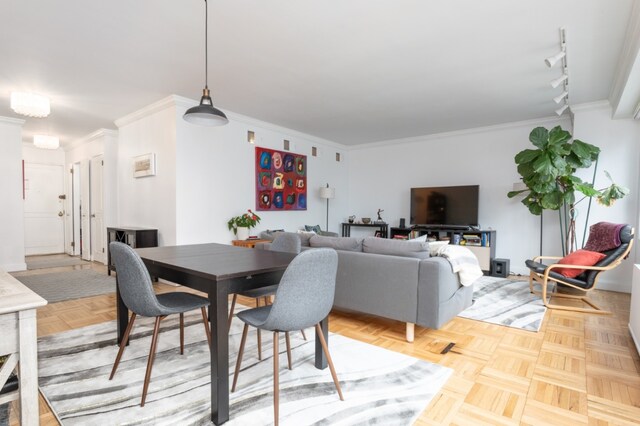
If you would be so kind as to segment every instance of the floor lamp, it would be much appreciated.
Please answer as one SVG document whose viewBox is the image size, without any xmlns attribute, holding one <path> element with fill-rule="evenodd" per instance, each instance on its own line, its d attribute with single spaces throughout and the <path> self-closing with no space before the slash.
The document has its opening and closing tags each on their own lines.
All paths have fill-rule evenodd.
<svg viewBox="0 0 640 426">
<path fill-rule="evenodd" d="M 327 211 L 326 216 L 326 225 L 325 230 L 328 231 L 329 205 L 329 200 L 335 198 L 335 188 L 330 188 L 328 183 L 327 182 L 326 187 L 321 187 L 320 190 L 320 198 L 325 199 L 326 199 L 326 207 Z"/>
</svg>

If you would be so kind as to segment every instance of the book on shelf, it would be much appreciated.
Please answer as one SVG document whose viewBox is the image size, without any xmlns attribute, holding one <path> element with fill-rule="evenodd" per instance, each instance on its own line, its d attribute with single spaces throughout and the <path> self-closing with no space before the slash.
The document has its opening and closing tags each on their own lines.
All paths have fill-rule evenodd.
<svg viewBox="0 0 640 426">
<path fill-rule="evenodd" d="M 407 235 L 394 235 L 393 239 L 402 240 L 408 240 L 409 238 L 409 236 Z"/>
</svg>

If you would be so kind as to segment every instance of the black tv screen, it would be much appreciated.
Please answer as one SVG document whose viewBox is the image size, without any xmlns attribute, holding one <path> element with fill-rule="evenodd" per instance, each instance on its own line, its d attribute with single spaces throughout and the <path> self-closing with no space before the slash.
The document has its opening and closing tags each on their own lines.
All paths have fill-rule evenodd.
<svg viewBox="0 0 640 426">
<path fill-rule="evenodd" d="M 410 223 L 414 225 L 453 225 L 474 226 L 478 226 L 478 209 L 479 185 L 474 185 L 470 186 L 429 187 L 421 188 L 411 188 L 411 206 Z"/>
</svg>

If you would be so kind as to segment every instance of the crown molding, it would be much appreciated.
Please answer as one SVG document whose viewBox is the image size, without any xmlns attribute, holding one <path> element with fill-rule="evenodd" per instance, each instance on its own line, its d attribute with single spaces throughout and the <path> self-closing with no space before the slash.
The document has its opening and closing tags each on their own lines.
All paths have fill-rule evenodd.
<svg viewBox="0 0 640 426">
<path fill-rule="evenodd" d="M 19 125 L 22 126 L 25 122 L 25 120 L 16 118 L 0 116 L 0 123 L 9 124 Z"/>
<path fill-rule="evenodd" d="M 361 144 L 349 147 L 350 151 L 360 150 L 373 148 L 417 143 L 468 135 L 515 128 L 537 126 L 545 124 L 558 124 L 566 119 L 559 117 L 545 117 L 538 119 L 533 119 L 488 126 L 432 134 L 416 136 L 405 138 L 381 141 Z"/>
<path fill-rule="evenodd" d="M 611 108 L 611 104 L 610 104 L 609 100 L 601 100 L 597 101 L 572 105 L 570 105 L 571 112 L 583 112 L 587 111 L 607 109 Z"/>
<path fill-rule="evenodd" d="M 119 128 L 165 109 L 177 105 L 182 100 L 187 99 L 174 95 L 170 95 L 156 102 L 142 108 L 114 121 L 115 125 Z"/>
<path fill-rule="evenodd" d="M 284 134 L 290 139 L 298 138 L 342 150 L 348 150 L 347 146 L 325 139 L 302 132 L 244 115 L 221 108 L 224 112 L 230 122 L 238 122 L 249 126 L 253 126 L 272 131 Z M 177 95 L 173 95 L 174 101 L 176 105 L 187 109 L 198 104 L 197 101 Z"/>
<path fill-rule="evenodd" d="M 116 138 L 118 135 L 118 131 L 114 130 L 101 128 L 97 130 L 90 134 L 63 145 L 61 146 L 65 151 L 69 151 L 87 143 L 89 143 L 101 137 L 110 136 Z"/>
</svg>

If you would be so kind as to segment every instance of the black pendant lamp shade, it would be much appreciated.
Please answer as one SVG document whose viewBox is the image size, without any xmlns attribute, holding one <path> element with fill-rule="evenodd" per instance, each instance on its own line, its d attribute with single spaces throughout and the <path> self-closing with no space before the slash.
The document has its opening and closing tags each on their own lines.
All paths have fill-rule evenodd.
<svg viewBox="0 0 640 426">
<path fill-rule="evenodd" d="M 213 104 L 208 87 L 208 45 L 207 41 L 208 25 L 208 11 L 207 0 L 205 0 L 205 87 L 199 105 L 188 109 L 183 116 L 184 120 L 190 123 L 195 124 L 209 126 L 219 126 L 227 124 L 228 120 L 225 114 L 221 111 L 213 106 Z"/>
</svg>

